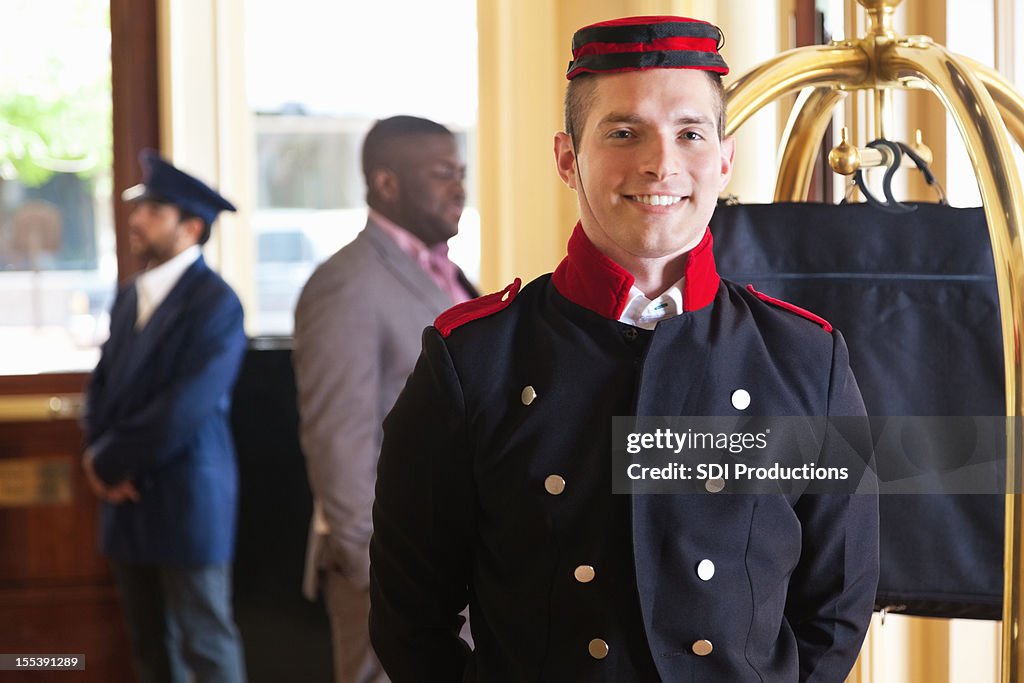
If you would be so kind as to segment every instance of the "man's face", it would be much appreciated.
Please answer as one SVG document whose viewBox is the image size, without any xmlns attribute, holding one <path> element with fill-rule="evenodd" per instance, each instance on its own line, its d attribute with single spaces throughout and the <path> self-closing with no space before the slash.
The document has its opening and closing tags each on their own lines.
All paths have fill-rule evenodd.
<svg viewBox="0 0 1024 683">
<path fill-rule="evenodd" d="M 394 170 L 398 180 L 398 200 L 399 224 L 418 237 L 429 246 L 446 241 L 457 234 L 459 221 L 465 204 L 465 192 L 463 184 L 465 176 L 465 165 L 459 156 L 454 137 L 447 135 L 424 135 L 411 138 L 404 155 L 403 164 Z"/>
<path fill-rule="evenodd" d="M 715 208 L 718 196 L 732 175 L 733 139 L 720 140 L 716 130 L 718 106 L 713 89 L 705 73 L 690 69 L 655 69 L 596 76 L 592 101 L 574 158 L 570 136 L 560 132 L 555 139 L 556 162 L 562 179 L 577 192 L 583 229 L 595 246 L 618 263 L 635 263 L 637 259 L 670 259 L 686 253 L 699 243 Z"/>
<path fill-rule="evenodd" d="M 197 243 L 196 228 L 188 223 L 199 221 L 192 218 L 190 222 L 181 222 L 181 212 L 176 206 L 148 200 L 142 200 L 134 204 L 129 216 L 129 246 L 133 254 L 152 266 L 166 262 L 192 244 Z"/>
</svg>

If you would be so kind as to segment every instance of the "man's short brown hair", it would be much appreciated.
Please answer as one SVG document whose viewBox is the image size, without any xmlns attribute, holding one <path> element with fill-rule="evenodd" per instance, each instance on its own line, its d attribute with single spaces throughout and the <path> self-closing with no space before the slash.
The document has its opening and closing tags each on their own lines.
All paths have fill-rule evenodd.
<svg viewBox="0 0 1024 683">
<path fill-rule="evenodd" d="M 596 74 L 580 74 L 570 80 L 566 90 L 564 104 L 565 131 L 572 139 L 574 147 L 578 146 L 586 119 L 595 97 Z M 712 87 L 713 93 L 717 102 L 717 131 L 720 140 L 724 137 L 726 117 L 724 91 L 721 75 L 715 72 L 704 70 Z"/>
</svg>

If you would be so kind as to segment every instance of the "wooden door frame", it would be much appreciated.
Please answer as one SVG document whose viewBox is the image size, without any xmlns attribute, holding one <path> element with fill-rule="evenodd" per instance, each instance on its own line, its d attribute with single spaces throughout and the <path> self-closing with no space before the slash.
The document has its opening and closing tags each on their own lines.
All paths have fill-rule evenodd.
<svg viewBox="0 0 1024 683">
<path fill-rule="evenodd" d="M 118 273 L 118 282 L 122 283 L 142 268 L 143 264 L 128 251 L 127 232 L 129 207 L 120 200 L 120 191 L 140 181 L 139 152 L 146 148 L 160 149 L 159 116 L 157 0 L 110 0 L 113 119 L 113 158 L 114 216 Z"/>
</svg>

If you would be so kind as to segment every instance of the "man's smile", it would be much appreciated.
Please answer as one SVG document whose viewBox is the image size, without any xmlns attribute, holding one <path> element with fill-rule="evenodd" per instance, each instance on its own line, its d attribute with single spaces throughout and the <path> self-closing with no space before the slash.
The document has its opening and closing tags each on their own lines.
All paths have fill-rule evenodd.
<svg viewBox="0 0 1024 683">
<path fill-rule="evenodd" d="M 685 198 L 679 195 L 659 194 L 639 194 L 637 195 L 625 195 L 629 200 L 640 203 L 652 206 L 670 206 L 678 203 Z"/>
</svg>

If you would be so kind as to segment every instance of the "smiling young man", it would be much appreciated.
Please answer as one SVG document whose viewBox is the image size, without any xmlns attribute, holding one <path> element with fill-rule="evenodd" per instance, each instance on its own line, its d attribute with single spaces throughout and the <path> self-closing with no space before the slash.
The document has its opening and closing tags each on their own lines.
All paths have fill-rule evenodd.
<svg viewBox="0 0 1024 683">
<path fill-rule="evenodd" d="M 705 71 L 689 69 L 653 69 L 584 77 L 572 86 L 587 89 L 584 128 L 573 136 L 563 131 L 555 136 L 555 155 L 560 177 L 578 194 L 582 229 L 594 247 L 636 277 L 635 285 L 643 292 L 658 295 L 682 278 L 687 253 L 702 240 L 719 194 L 732 175 L 733 138 L 722 139 L 718 127 L 722 93 Z"/>
<path fill-rule="evenodd" d="M 555 135 L 554 153 L 560 176 L 577 194 L 581 216 L 555 273 L 452 308 L 424 332 L 421 359 L 387 421 L 378 472 L 371 556 L 371 638 L 392 681 L 842 681 L 852 666 L 870 620 L 877 578 L 877 501 L 872 495 L 747 495 L 731 493 L 729 482 L 708 480 L 697 495 L 613 495 L 612 416 L 864 415 L 843 339 L 827 322 L 718 277 L 707 224 L 732 170 L 733 141 L 722 137 L 720 30 L 708 23 L 679 17 L 633 17 L 588 26 L 575 33 L 566 102 L 566 132 Z M 457 614 L 469 604 L 475 651 L 459 640 Z"/>
</svg>

